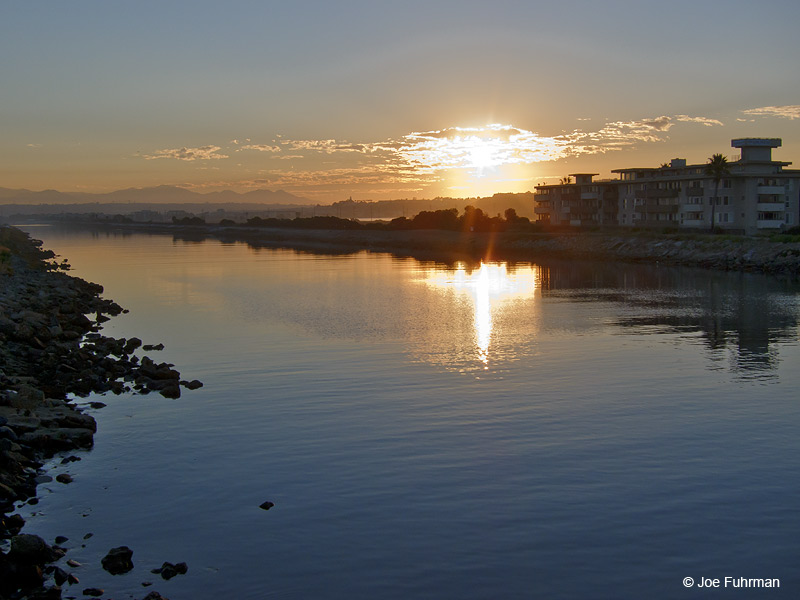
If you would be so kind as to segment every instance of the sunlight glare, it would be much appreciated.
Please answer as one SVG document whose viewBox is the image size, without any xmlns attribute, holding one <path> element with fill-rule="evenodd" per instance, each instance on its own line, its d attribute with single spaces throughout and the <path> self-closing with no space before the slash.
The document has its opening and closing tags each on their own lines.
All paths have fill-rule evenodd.
<svg viewBox="0 0 800 600">
<path fill-rule="evenodd" d="M 494 328 L 494 315 L 504 303 L 512 300 L 532 297 L 537 287 L 538 271 L 534 266 L 518 267 L 510 271 L 505 263 L 481 263 L 480 268 L 468 271 L 465 265 L 459 263 L 455 269 L 429 269 L 422 272 L 423 277 L 418 280 L 431 287 L 443 290 L 451 290 L 470 299 L 473 307 L 474 315 L 474 343 L 477 359 L 483 366 L 483 370 L 488 370 L 489 366 L 491 340 Z"/>
</svg>

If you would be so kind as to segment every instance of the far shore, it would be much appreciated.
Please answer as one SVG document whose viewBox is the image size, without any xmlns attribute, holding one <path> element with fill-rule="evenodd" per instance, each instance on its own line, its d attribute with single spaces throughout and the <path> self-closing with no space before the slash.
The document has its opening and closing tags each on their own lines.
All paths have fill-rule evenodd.
<svg viewBox="0 0 800 600">
<path fill-rule="evenodd" d="M 752 237 L 683 232 L 677 233 L 661 233 L 645 231 L 572 231 L 536 232 L 511 230 L 499 232 L 468 232 L 428 229 L 399 230 L 353 229 L 310 229 L 291 227 L 262 227 L 243 225 L 132 223 L 92 223 L 65 223 L 74 227 L 170 235 L 187 240 L 216 239 L 226 242 L 244 242 L 257 247 L 281 247 L 316 252 L 348 253 L 362 251 L 378 252 L 446 262 L 465 260 L 533 262 L 549 259 L 615 261 L 697 267 L 720 270 L 757 272 L 794 277 L 800 276 L 800 239 L 796 236 Z"/>
</svg>

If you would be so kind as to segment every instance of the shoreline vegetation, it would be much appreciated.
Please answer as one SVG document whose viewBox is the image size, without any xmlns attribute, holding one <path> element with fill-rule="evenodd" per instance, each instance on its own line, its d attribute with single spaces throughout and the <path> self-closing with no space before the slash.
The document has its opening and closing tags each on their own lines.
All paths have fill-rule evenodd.
<svg viewBox="0 0 800 600">
<path fill-rule="evenodd" d="M 26 521 L 16 511 L 18 506 L 37 504 L 37 485 L 51 482 L 54 478 L 43 471 L 46 461 L 58 471 L 55 480 L 59 485 L 73 482 L 68 466 L 81 458 L 71 452 L 91 448 L 97 424 L 90 412 L 106 406 L 97 400 L 79 403 L 77 399 L 94 394 L 133 392 L 143 394 L 156 391 L 167 398 L 179 398 L 182 386 L 191 390 L 203 385 L 198 381 L 184 382 L 170 363 L 158 363 L 140 352 L 161 350 L 163 345 L 145 345 L 137 338 L 117 339 L 101 335 L 102 324 L 125 311 L 118 304 L 102 297 L 103 287 L 66 274 L 67 262 L 56 263 L 53 252 L 40 249 L 42 244 L 16 228 L 0 226 L 0 543 L 0 599 L 41 598 L 61 598 L 62 586 L 78 584 L 79 565 L 67 557 L 73 543 L 59 536 L 50 544 L 37 535 L 20 533 Z M 103 561 L 103 569 L 118 568 L 116 557 L 131 557 L 117 547 Z M 154 600 L 162 597 L 153 591 L 146 598 Z"/>
<path fill-rule="evenodd" d="M 174 218 L 172 223 L 138 223 L 121 216 L 90 220 L 55 221 L 67 225 L 125 231 L 169 234 L 184 240 L 216 239 L 226 242 L 245 242 L 254 247 L 281 247 L 320 252 L 356 252 L 365 250 L 446 262 L 462 260 L 534 262 L 549 259 L 635 262 L 722 270 L 759 272 L 781 276 L 800 277 L 800 228 L 761 236 L 748 236 L 717 233 L 643 229 L 603 228 L 592 229 L 546 228 L 517 215 L 513 209 L 506 210 L 505 217 L 489 217 L 479 209 L 468 207 L 462 216 L 454 209 L 421 212 L 410 220 L 403 217 L 387 221 L 361 221 L 327 216 L 289 219 L 252 217 L 242 224 L 225 219 L 218 223 L 207 223 L 199 217 Z"/>
</svg>

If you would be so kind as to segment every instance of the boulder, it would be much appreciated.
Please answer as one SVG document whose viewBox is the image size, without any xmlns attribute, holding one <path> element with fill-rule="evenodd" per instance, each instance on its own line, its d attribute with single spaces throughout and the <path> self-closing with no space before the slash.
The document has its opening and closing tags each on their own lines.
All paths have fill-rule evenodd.
<svg viewBox="0 0 800 600">
<path fill-rule="evenodd" d="M 41 537 L 31 534 L 19 534 L 11 538 L 9 556 L 18 562 L 22 562 L 41 565 L 51 561 L 53 558 L 53 550 Z"/>
<path fill-rule="evenodd" d="M 192 390 L 198 389 L 202 387 L 203 387 L 204 384 L 198 380 L 194 380 L 186 382 L 181 382 L 187 389 Z"/>
<path fill-rule="evenodd" d="M 163 579 L 168 580 L 177 575 L 182 575 L 188 573 L 188 563 L 182 562 L 175 564 L 165 561 L 161 567 L 151 570 L 152 573 L 156 574 L 160 574 Z"/>
<path fill-rule="evenodd" d="M 101 561 L 102 568 L 113 575 L 126 573 L 133 569 L 132 557 L 133 551 L 125 545 L 120 547 L 112 548 Z"/>
</svg>

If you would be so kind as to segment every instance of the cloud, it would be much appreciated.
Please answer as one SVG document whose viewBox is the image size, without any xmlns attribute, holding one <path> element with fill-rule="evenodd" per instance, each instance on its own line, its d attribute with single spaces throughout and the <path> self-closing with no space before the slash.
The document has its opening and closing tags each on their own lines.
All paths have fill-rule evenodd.
<svg viewBox="0 0 800 600">
<path fill-rule="evenodd" d="M 293 150 L 319 151 L 324 152 L 329 154 L 342 151 L 347 152 L 364 152 L 367 147 L 363 144 L 356 144 L 345 142 L 338 142 L 332 139 L 326 140 L 287 140 L 283 143 Z"/>
<path fill-rule="evenodd" d="M 42 147 L 42 144 L 36 143 L 28 143 L 26 146 L 30 148 L 37 149 Z"/>
<path fill-rule="evenodd" d="M 272 145 L 258 144 L 249 144 L 243 146 L 237 151 L 242 150 L 253 150 L 263 152 L 269 152 L 276 153 L 281 151 L 280 147 Z"/>
<path fill-rule="evenodd" d="M 201 160 L 220 159 L 228 158 L 229 156 L 217 153 L 221 148 L 217 146 L 210 145 L 206 146 L 193 148 L 166 149 L 157 151 L 151 155 L 144 155 L 144 159 L 151 160 L 166 158 L 187 161 Z"/>
<path fill-rule="evenodd" d="M 372 189 L 422 189 L 435 184 L 491 175 L 496 182 L 520 175 L 516 167 L 571 158 L 601 154 L 665 141 L 675 125 L 712 127 L 723 123 L 712 118 L 679 114 L 649 117 L 626 121 L 607 122 L 595 128 L 577 129 L 554 135 L 544 135 L 519 127 L 498 123 L 477 127 L 450 127 L 426 131 L 415 131 L 395 139 L 371 140 L 299 139 L 277 136 L 268 144 L 254 144 L 249 138 L 231 141 L 225 151 L 229 153 L 249 150 L 266 154 L 258 172 L 259 183 L 293 189 L 303 194 L 340 191 L 353 186 Z M 228 158 L 219 146 L 210 145 L 196 148 L 164 149 L 144 157 L 149 160 L 165 158 L 188 161 Z M 251 184 L 241 182 L 233 185 L 244 188 Z"/>
<path fill-rule="evenodd" d="M 720 120 L 704 117 L 693 117 L 686 115 L 676 115 L 675 120 L 683 122 L 692 122 L 702 124 L 711 127 L 716 125 L 723 126 L 723 124 Z"/>
<path fill-rule="evenodd" d="M 759 116 L 767 116 L 783 118 L 787 118 L 793 120 L 800 117 L 800 105 L 786 105 L 782 106 L 769 106 L 744 110 L 742 112 L 745 114 Z"/>
</svg>

